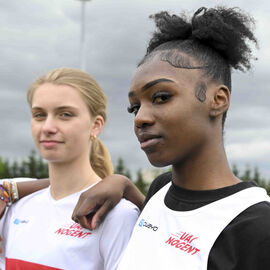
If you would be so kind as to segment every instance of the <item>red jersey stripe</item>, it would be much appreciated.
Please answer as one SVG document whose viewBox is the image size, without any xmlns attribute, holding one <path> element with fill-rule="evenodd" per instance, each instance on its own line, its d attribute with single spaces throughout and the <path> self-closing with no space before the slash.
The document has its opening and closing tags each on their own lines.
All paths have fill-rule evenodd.
<svg viewBox="0 0 270 270">
<path fill-rule="evenodd" d="M 5 258 L 6 266 L 6 270 L 60 270 L 60 268 L 56 268 L 48 266 L 35 263 L 21 260 L 13 259 L 9 258 Z"/>
</svg>

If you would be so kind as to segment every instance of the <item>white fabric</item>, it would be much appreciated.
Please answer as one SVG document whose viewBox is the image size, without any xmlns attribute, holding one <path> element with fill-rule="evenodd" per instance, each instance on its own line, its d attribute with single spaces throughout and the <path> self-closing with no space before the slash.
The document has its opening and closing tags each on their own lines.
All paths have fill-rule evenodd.
<svg viewBox="0 0 270 270">
<path fill-rule="evenodd" d="M 4 251 L 2 254 L 2 263 L 5 257 L 44 265 L 44 268 L 34 268 L 31 263 L 25 268 L 15 268 L 18 269 L 51 269 L 48 267 L 53 267 L 58 269 L 68 269 L 111 270 L 116 269 L 121 255 L 126 246 L 139 213 L 138 208 L 131 203 L 123 199 L 108 215 L 105 220 L 96 231 L 90 231 L 82 228 L 71 220 L 71 215 L 81 193 L 81 191 L 59 200 L 55 200 L 51 197 L 49 188 L 36 192 L 20 200 L 15 204 L 10 207 L 1 222 L 1 235 L 3 239 L 4 247 Z M 0 269 L 5 269 L 3 263 Z"/>
<path fill-rule="evenodd" d="M 139 218 L 136 224 L 127 248 L 119 265 L 118 270 L 147 270 L 151 269 L 160 270 L 168 269 L 195 270 L 206 270 L 209 254 L 212 247 L 217 238 L 226 226 L 239 214 L 250 206 L 262 201 L 270 201 L 264 189 L 256 187 L 247 188 L 232 195 L 194 210 L 181 212 L 182 211 L 174 211 L 166 207 L 164 203 L 164 198 L 171 184 L 169 183 L 155 194 L 146 205 Z"/>
</svg>

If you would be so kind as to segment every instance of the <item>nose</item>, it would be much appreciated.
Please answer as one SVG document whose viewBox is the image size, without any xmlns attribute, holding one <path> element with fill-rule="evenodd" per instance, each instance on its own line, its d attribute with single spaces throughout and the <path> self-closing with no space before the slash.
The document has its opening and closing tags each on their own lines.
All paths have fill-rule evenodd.
<svg viewBox="0 0 270 270">
<path fill-rule="evenodd" d="M 154 117 L 152 112 L 151 107 L 150 105 L 144 105 L 142 103 L 136 115 L 134 120 L 134 124 L 135 128 L 142 128 L 153 125 L 154 123 Z"/>
<path fill-rule="evenodd" d="M 49 136 L 47 135 L 55 134 L 57 132 L 57 128 L 55 119 L 51 116 L 47 116 L 46 120 L 43 123 L 42 130 L 45 134 L 45 135 Z"/>
</svg>

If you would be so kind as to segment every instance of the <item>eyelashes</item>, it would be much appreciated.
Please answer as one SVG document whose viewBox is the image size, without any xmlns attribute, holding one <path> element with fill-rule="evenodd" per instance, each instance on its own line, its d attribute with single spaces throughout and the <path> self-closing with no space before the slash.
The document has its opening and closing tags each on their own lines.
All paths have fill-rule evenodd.
<svg viewBox="0 0 270 270">
<path fill-rule="evenodd" d="M 159 92 L 155 94 L 154 94 L 152 98 L 152 102 L 157 104 L 161 104 L 167 102 L 172 96 L 172 94 L 167 92 Z"/>
<path fill-rule="evenodd" d="M 138 105 L 131 105 L 127 107 L 127 109 L 128 113 L 132 113 L 130 114 L 134 113 L 136 116 L 136 114 L 138 111 L 140 106 Z"/>
<path fill-rule="evenodd" d="M 43 113 L 41 112 L 34 112 L 36 113 L 32 113 L 32 118 L 37 119 L 42 119 L 47 116 Z"/>
<path fill-rule="evenodd" d="M 69 118 L 73 117 L 73 114 L 69 112 L 63 112 L 59 114 L 60 117 L 65 118 Z"/>
<path fill-rule="evenodd" d="M 151 98 L 151 103 L 154 105 L 160 105 L 166 103 L 173 95 L 171 93 L 165 92 L 157 92 L 153 94 Z M 136 115 L 139 110 L 141 105 L 138 103 L 134 103 L 127 107 L 127 111 Z"/>
</svg>

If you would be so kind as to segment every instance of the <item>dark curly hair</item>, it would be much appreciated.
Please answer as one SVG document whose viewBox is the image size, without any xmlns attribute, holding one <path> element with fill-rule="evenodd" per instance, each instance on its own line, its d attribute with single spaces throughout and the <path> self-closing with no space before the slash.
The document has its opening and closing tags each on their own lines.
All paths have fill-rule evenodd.
<svg viewBox="0 0 270 270">
<path fill-rule="evenodd" d="M 254 20 L 238 8 L 232 8 L 218 7 L 208 9 L 202 6 L 194 14 L 192 18 L 188 20 L 184 14 L 179 16 L 175 15 L 171 15 L 165 11 L 150 16 L 155 22 L 157 29 L 149 43 L 146 54 L 139 64 L 139 66 L 145 62 L 155 54 L 159 53 L 161 61 L 166 61 L 172 65 L 179 68 L 196 69 L 201 69 L 204 75 L 208 78 L 214 81 L 225 84 L 231 92 L 231 68 L 243 71 L 247 70 L 251 68 L 250 60 L 252 57 L 252 52 L 247 41 L 252 41 L 257 47 L 257 41 L 253 33 Z M 226 116 L 226 112 L 223 116 L 222 124 L 224 127 Z M 198 98 L 201 102 L 205 99 Z"/>
</svg>

